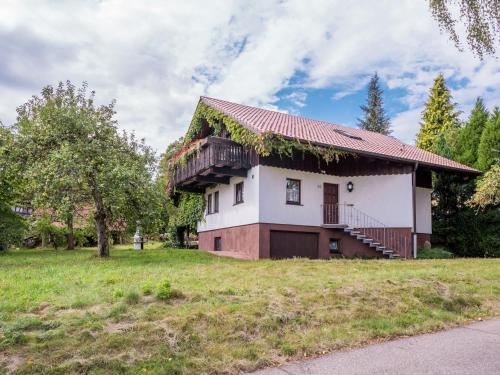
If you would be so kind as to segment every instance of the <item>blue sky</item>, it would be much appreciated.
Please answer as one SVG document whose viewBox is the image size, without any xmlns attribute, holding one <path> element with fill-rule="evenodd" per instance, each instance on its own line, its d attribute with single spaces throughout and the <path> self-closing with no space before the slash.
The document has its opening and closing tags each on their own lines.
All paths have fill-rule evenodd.
<svg viewBox="0 0 500 375">
<path fill-rule="evenodd" d="M 418 130 L 422 109 L 433 81 L 438 73 L 443 72 L 464 119 L 478 96 L 482 96 L 488 108 L 500 104 L 500 64 L 496 56 L 480 61 L 467 51 L 459 52 L 445 34 L 441 34 L 424 1 L 359 0 L 355 2 L 336 0 L 214 0 L 209 2 L 198 0 L 143 2 L 124 0 L 70 0 L 63 2 L 48 0 L 3 0 L 0 5 L 0 121 L 8 125 L 15 121 L 15 109 L 48 84 L 69 80 L 77 84 L 86 81 L 97 94 L 97 101 L 104 104 L 116 99 L 117 119 L 121 128 L 134 132 L 160 152 L 172 141 L 185 133 L 200 94 L 347 125 L 354 126 L 366 99 L 366 85 L 374 71 L 378 72 L 384 93 L 386 109 L 392 120 L 393 135 L 411 144 Z"/>
<path fill-rule="evenodd" d="M 301 91 L 307 95 L 302 106 L 298 106 L 289 96 L 294 92 L 294 89 L 286 88 L 276 94 L 280 98 L 277 103 L 278 107 L 285 109 L 291 113 L 324 121 L 341 124 L 353 127 L 357 127 L 357 119 L 362 117 L 363 113 L 359 106 L 366 104 L 367 96 L 367 87 L 337 99 L 335 96 L 339 91 L 334 88 L 316 89 L 305 90 Z M 384 93 L 384 108 L 389 116 L 392 118 L 409 107 L 399 100 L 405 95 L 405 90 L 401 89 L 395 89 L 391 90 L 381 82 L 381 87 Z"/>
</svg>

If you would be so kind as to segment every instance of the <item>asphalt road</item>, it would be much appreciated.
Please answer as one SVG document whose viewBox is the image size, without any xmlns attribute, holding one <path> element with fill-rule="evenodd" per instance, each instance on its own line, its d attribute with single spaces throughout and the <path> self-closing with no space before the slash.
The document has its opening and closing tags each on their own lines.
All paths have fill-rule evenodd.
<svg viewBox="0 0 500 375">
<path fill-rule="evenodd" d="M 500 375 L 500 318 L 497 318 L 446 331 L 407 338 L 368 346 L 364 348 L 350 351 L 334 353 L 323 357 L 281 367 L 257 371 L 254 375 L 327 375 L 340 374 L 345 375 L 354 374 L 358 375 L 373 374 L 405 374 L 409 375 L 420 374 L 432 375 L 436 374 L 457 375 Z"/>
</svg>

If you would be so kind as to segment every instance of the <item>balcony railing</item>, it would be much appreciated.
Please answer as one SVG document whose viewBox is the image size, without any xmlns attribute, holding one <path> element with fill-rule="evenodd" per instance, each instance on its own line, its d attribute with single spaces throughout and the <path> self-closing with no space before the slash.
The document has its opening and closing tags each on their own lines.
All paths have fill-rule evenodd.
<svg viewBox="0 0 500 375">
<path fill-rule="evenodd" d="M 351 204 L 323 204 L 323 223 L 327 225 L 334 225 L 345 226 L 358 231 L 363 235 L 369 238 L 404 257 L 407 257 L 410 244 L 410 240 L 404 232 L 405 228 L 392 228 L 376 219 L 357 209 Z"/>
<path fill-rule="evenodd" d="M 218 168 L 217 172 L 210 173 L 216 175 L 224 175 L 224 169 L 228 171 L 233 170 L 246 169 L 250 168 L 249 153 L 242 145 L 238 144 L 233 141 L 221 138 L 213 137 L 208 137 L 196 152 L 189 156 L 185 164 L 180 164 L 175 168 L 173 177 L 174 185 L 178 186 L 199 176 L 209 174 L 214 168 Z M 234 175 L 230 173 L 226 175 Z"/>
</svg>

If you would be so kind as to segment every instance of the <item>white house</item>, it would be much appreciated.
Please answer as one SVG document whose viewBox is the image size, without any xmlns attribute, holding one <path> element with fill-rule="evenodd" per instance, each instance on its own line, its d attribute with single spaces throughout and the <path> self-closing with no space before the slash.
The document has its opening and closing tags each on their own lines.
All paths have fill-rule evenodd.
<svg viewBox="0 0 500 375">
<path fill-rule="evenodd" d="M 258 108 L 251 107 L 201 96 L 190 130 L 191 142 L 184 150 L 186 162 L 175 165 L 173 178 L 175 189 L 203 192 L 207 202 L 205 220 L 199 223 L 198 228 L 200 249 L 219 252 L 219 254 L 252 259 L 293 257 L 328 258 L 334 256 L 391 257 L 415 258 L 418 247 L 429 241 L 432 230 L 431 215 L 431 170 L 448 171 L 466 176 L 479 173 L 475 169 L 403 143 L 393 137 Z M 264 156 L 254 147 L 238 144 L 230 130 L 237 131 L 236 124 L 257 136 L 273 137 L 342 152 L 338 161 L 327 161 L 306 147 L 294 148 L 288 155 L 275 152 Z"/>
</svg>

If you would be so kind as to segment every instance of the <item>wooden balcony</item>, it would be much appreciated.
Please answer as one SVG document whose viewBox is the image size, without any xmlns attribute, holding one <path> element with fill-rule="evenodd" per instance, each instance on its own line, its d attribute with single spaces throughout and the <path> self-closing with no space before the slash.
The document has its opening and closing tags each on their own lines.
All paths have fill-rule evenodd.
<svg viewBox="0 0 500 375">
<path fill-rule="evenodd" d="M 229 184 L 229 180 L 231 176 L 241 176 L 246 177 L 247 171 L 250 167 L 250 153 L 241 145 L 230 140 L 217 137 L 206 137 L 202 142 L 199 151 L 189 156 L 185 164 L 178 165 L 174 170 L 173 183 L 175 187 L 182 190 L 202 192 L 207 186 L 218 183 L 223 184 Z"/>
</svg>

